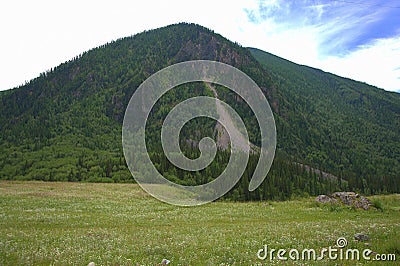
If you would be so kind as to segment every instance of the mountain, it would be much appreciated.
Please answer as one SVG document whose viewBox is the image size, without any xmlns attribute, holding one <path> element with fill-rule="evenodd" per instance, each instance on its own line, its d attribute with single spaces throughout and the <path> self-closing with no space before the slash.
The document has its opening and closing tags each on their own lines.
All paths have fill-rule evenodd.
<svg viewBox="0 0 400 266">
<path fill-rule="evenodd" d="M 390 186 L 397 186 L 400 176 L 400 94 L 393 92 L 388 92 L 366 84 L 337 76 L 323 71 L 305 66 L 298 65 L 258 49 L 250 48 L 251 53 L 266 69 L 285 98 L 278 111 L 278 119 L 282 118 L 278 132 L 284 150 L 292 154 L 296 154 L 306 162 L 319 168 L 343 177 L 351 182 L 354 187 L 362 187 L 364 183 L 384 182 L 391 178 Z"/>
<path fill-rule="evenodd" d="M 254 193 L 247 191 L 248 180 L 258 159 L 257 154 L 253 154 L 243 178 L 228 196 L 237 199 L 285 199 L 296 195 L 325 193 L 338 189 L 353 189 L 367 193 L 400 192 L 400 94 L 389 93 L 366 84 L 346 79 L 315 69 L 298 65 L 256 49 L 242 47 L 199 25 L 181 23 L 138 34 L 109 43 L 86 52 L 40 75 L 23 86 L 0 93 L 0 178 L 21 180 L 133 182 L 122 153 L 121 136 L 121 127 L 125 109 L 130 98 L 138 86 L 149 76 L 159 70 L 174 63 L 197 59 L 215 60 L 237 67 L 251 77 L 260 87 L 267 98 L 274 113 L 277 127 L 278 145 L 277 155 L 267 179 Z M 256 145 L 260 144 L 259 129 L 253 114 L 243 101 L 228 90 L 217 86 L 215 93 L 204 83 L 199 82 L 179 86 L 169 92 L 157 103 L 147 124 L 146 141 L 150 155 L 158 170 L 171 180 L 189 185 L 207 182 L 219 174 L 229 159 L 229 150 L 220 150 L 215 161 L 204 170 L 194 173 L 187 173 L 172 166 L 162 153 L 159 135 L 162 121 L 177 102 L 198 95 L 217 96 L 234 108 L 243 119 L 249 131 L 250 141 Z M 189 122 L 181 132 L 181 146 L 187 156 L 194 158 L 199 154 L 197 146 L 198 140 L 207 135 L 217 138 L 218 128 L 213 120 L 200 118 Z M 323 178 L 310 168 L 340 177 L 335 180 Z"/>
</svg>

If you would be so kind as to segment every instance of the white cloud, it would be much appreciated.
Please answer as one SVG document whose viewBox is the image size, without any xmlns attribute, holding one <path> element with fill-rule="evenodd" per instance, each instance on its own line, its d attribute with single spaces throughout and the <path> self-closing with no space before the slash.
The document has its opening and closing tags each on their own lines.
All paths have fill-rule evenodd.
<svg viewBox="0 0 400 266">
<path fill-rule="evenodd" d="M 247 46 L 254 46 L 297 63 L 319 68 L 346 77 L 365 82 L 387 90 L 400 91 L 400 35 L 385 39 L 378 39 L 357 47 L 350 44 L 367 31 L 370 25 L 384 18 L 388 9 L 372 8 L 366 9 L 365 5 L 349 5 L 332 1 L 327 4 L 318 4 L 299 7 L 296 11 L 278 10 L 288 8 L 276 2 L 262 1 L 260 6 L 254 9 L 248 10 L 250 21 L 242 26 L 243 30 L 240 42 Z M 287 16 L 282 21 L 282 16 Z M 301 2 L 312 2 L 305 0 Z"/>
<path fill-rule="evenodd" d="M 377 40 L 372 43 L 361 47 L 357 50 L 343 57 L 337 57 L 331 56 L 320 62 L 322 68 L 326 70 L 337 74 L 343 76 L 373 84 L 385 89 L 395 91 L 400 89 L 400 36 L 391 38 Z"/>
</svg>

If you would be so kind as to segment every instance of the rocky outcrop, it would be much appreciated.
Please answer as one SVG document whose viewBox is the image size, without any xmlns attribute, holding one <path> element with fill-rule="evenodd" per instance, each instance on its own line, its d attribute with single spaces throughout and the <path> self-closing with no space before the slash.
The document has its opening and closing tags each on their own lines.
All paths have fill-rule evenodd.
<svg viewBox="0 0 400 266">
<path fill-rule="evenodd" d="M 354 207 L 360 209 L 368 210 L 373 204 L 365 197 L 358 194 L 354 192 L 336 192 L 329 196 L 325 195 L 319 195 L 316 199 L 317 202 L 324 203 L 341 203 L 345 205 Z"/>
</svg>

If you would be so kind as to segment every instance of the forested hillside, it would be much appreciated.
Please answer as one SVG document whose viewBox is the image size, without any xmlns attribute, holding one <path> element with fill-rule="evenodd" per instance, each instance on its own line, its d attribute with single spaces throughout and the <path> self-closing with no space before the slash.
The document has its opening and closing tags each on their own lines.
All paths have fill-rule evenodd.
<svg viewBox="0 0 400 266">
<path fill-rule="evenodd" d="M 281 129 L 279 134 L 281 147 L 290 154 L 296 154 L 297 158 L 304 158 L 305 162 L 318 168 L 342 177 L 349 181 L 350 186 L 360 188 L 366 186 L 377 187 L 381 184 L 388 188 L 399 188 L 400 174 L 400 94 L 386 91 L 369 85 L 344 78 L 309 67 L 298 65 L 258 49 L 250 48 L 251 53 L 261 62 L 273 79 L 281 94 L 285 96 L 284 101 L 280 102 L 280 109 L 277 113 L 281 123 L 277 123 Z"/>
<path fill-rule="evenodd" d="M 220 61 L 239 68 L 255 80 L 267 97 L 274 112 L 277 127 L 278 145 L 277 155 L 268 177 L 256 191 L 249 193 L 247 187 L 251 173 L 258 159 L 257 155 L 252 155 L 244 176 L 228 197 L 241 200 L 258 199 L 286 199 L 296 195 L 319 194 L 341 189 L 351 189 L 367 193 L 400 192 L 400 94 L 391 93 L 357 82 L 345 79 L 314 69 L 294 64 L 259 50 L 244 48 L 201 26 L 190 24 L 176 24 L 118 40 L 86 52 L 46 72 L 23 86 L 0 93 L 0 179 L 26 180 L 112 182 L 134 182 L 123 157 L 121 141 L 121 127 L 126 106 L 135 89 L 151 74 L 169 65 L 188 60 L 203 59 Z M 161 123 L 169 111 L 178 103 L 184 99 L 199 95 L 214 95 L 203 83 L 194 83 L 184 86 L 180 86 L 167 93 L 155 107 L 148 122 L 146 138 L 151 157 L 159 171 L 170 179 L 183 184 L 197 184 L 209 181 L 221 172 L 229 157 L 229 151 L 218 151 L 216 160 L 205 170 L 193 173 L 183 171 L 170 164 L 163 154 L 159 144 Z M 181 145 L 188 156 L 193 158 L 198 155 L 197 141 L 204 136 L 216 137 L 215 121 L 207 119 L 195 119 L 188 124 L 181 133 Z M 218 88 L 218 96 L 237 110 L 248 128 L 250 141 L 259 145 L 259 131 L 255 118 L 243 101 L 224 88 Z M 310 165 L 340 178 L 326 178 L 304 165 Z"/>
</svg>

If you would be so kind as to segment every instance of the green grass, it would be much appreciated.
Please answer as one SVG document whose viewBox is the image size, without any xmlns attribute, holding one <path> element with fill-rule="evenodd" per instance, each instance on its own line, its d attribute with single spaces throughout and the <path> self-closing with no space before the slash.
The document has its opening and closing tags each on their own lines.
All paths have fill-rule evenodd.
<svg viewBox="0 0 400 266">
<path fill-rule="evenodd" d="M 158 201 L 149 196 L 136 185 L 131 184 L 56 183 L 34 182 L 2 182 L 0 184 L 0 265 L 86 265 L 92 261 L 99 265 L 157 265 L 165 258 L 170 260 L 172 265 L 240 265 L 281 264 L 281 261 L 260 261 L 255 254 L 265 244 L 272 248 L 298 249 L 311 248 L 318 250 L 324 247 L 334 246 L 337 238 L 346 237 L 349 243 L 348 247 L 363 249 L 367 247 L 379 253 L 395 253 L 398 262 L 400 258 L 400 195 L 375 196 L 370 198 L 380 202 L 382 210 L 365 211 L 342 207 L 332 208 L 314 203 L 314 199 L 310 198 L 284 202 L 252 202 L 246 203 L 224 202 L 216 202 L 197 207 L 176 207 Z M 320 262 L 300 261 L 298 265 L 310 264 L 353 265 L 352 261 L 324 261 Z M 367 233 L 371 238 L 368 245 L 354 241 L 354 234 L 360 232 Z M 368 265 L 390 265 L 390 263 L 376 262 Z M 289 260 L 286 264 L 297 264 Z"/>
</svg>

